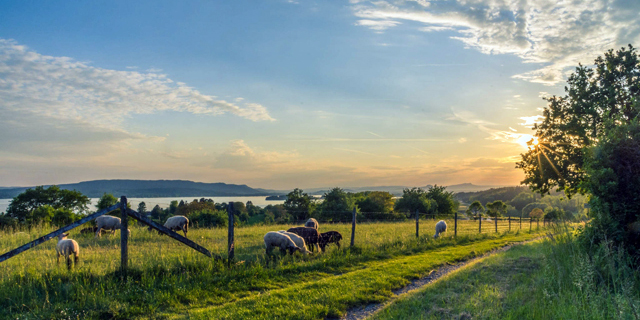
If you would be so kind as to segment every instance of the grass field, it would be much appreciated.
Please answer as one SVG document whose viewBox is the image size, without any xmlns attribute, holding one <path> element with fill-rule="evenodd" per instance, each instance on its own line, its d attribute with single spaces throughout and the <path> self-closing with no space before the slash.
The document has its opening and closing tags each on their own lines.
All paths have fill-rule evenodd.
<svg viewBox="0 0 640 320">
<path fill-rule="evenodd" d="M 356 247 L 348 249 L 351 224 L 322 225 L 322 230 L 338 230 L 344 235 L 343 250 L 330 245 L 326 253 L 314 256 L 287 256 L 274 262 L 266 262 L 262 237 L 268 231 L 286 229 L 291 226 L 255 226 L 236 229 L 236 264 L 230 268 L 170 239 L 134 226 L 129 246 L 130 266 L 129 277 L 123 281 L 117 271 L 119 267 L 119 235 L 97 239 L 72 231 L 70 237 L 76 239 L 81 247 L 81 261 L 75 270 L 67 271 L 64 263 L 56 264 L 55 239 L 0 264 L 0 309 L 4 310 L 0 318 L 23 319 L 56 318 L 65 319 L 88 318 L 172 318 L 177 317 L 212 318 L 270 318 L 279 314 L 284 317 L 304 319 L 317 319 L 328 315 L 339 316 L 349 307 L 368 302 L 386 300 L 391 290 L 443 263 L 464 259 L 512 242 L 536 237 L 539 232 L 497 233 L 460 232 L 457 239 L 451 238 L 452 232 L 436 241 L 431 238 L 435 220 L 421 221 L 422 238 L 415 239 L 415 222 L 359 224 L 356 233 Z M 192 229 L 188 237 L 216 253 L 226 252 L 226 229 Z M 52 230 L 44 228 L 14 234 L 0 233 L 0 252 L 6 252 Z M 298 295 L 319 297 L 315 302 L 309 301 L 294 309 L 292 302 Z M 296 314 L 290 314 L 293 307 Z"/>
</svg>

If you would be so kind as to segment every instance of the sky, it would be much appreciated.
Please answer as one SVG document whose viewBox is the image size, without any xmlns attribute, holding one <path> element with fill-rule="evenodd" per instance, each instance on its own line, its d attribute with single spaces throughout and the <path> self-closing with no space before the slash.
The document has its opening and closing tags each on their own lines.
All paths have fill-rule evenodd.
<svg viewBox="0 0 640 320">
<path fill-rule="evenodd" d="M 578 64 L 589 65 L 607 50 L 640 43 L 640 0 L 548 1 L 544 0 L 362 1 L 152 1 L 3 1 L 0 5 L 0 186 L 26 186 L 69 183 L 98 179 L 181 179 L 205 182 L 223 182 L 275 189 L 443 184 L 518 185 L 524 176 L 515 166 L 546 103 L 542 97 L 564 94 L 565 81 Z"/>
</svg>

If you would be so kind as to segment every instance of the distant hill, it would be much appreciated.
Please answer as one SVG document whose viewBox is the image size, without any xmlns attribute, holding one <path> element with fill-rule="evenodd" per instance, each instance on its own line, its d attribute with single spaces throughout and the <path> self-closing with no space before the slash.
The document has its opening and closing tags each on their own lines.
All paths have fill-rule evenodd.
<svg viewBox="0 0 640 320">
<path fill-rule="evenodd" d="M 492 202 L 497 200 L 501 200 L 505 202 L 510 201 L 520 193 L 523 192 L 528 191 L 528 187 L 524 186 L 512 186 L 514 187 L 509 187 L 493 188 L 486 190 L 474 192 L 459 192 L 455 194 L 455 198 L 465 203 L 470 203 L 477 200 L 481 202 L 484 206 L 487 202 Z"/>
<path fill-rule="evenodd" d="M 91 198 L 97 198 L 101 196 L 105 193 L 110 193 L 117 197 L 124 195 L 131 198 L 150 197 L 174 197 L 197 196 L 265 196 L 278 194 L 282 193 L 277 191 L 264 189 L 255 189 L 244 185 L 240 185 L 221 183 L 206 183 L 183 180 L 121 180 L 100 180 L 88 181 L 71 184 L 64 184 L 58 185 L 61 189 L 77 190 Z M 4 188 L 0 189 L 0 199 L 9 199 L 14 197 L 28 189 L 34 187 L 20 187 L 16 188 Z"/>
<path fill-rule="evenodd" d="M 405 186 L 375 186 L 371 187 L 347 187 L 343 188 L 346 192 L 350 192 L 354 193 L 368 191 L 385 191 L 390 193 L 396 196 L 400 196 L 403 194 L 403 190 L 407 188 L 412 188 Z M 452 191 L 456 193 L 463 192 L 475 192 L 496 188 L 496 186 L 488 186 L 476 185 L 468 183 L 446 186 L 446 191 Z M 312 195 L 321 195 L 329 191 L 332 188 L 311 188 L 309 189 L 305 189 L 304 191 Z M 423 190 L 427 190 L 433 186 L 431 185 L 424 186 L 420 186 Z"/>
</svg>

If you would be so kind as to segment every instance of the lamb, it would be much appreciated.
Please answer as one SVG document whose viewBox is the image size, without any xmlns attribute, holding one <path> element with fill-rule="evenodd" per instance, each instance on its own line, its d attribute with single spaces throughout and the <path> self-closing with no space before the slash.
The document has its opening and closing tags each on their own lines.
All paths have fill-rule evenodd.
<svg viewBox="0 0 640 320">
<path fill-rule="evenodd" d="M 173 231 L 183 230 L 186 239 L 187 236 L 188 228 L 189 221 L 187 217 L 180 215 L 176 215 L 178 216 L 169 217 L 163 226 Z"/>
<path fill-rule="evenodd" d="M 100 237 L 102 229 L 113 231 L 110 233 L 114 234 L 116 229 L 121 229 L 121 219 L 113 216 L 104 215 L 99 217 L 95 219 L 96 223 L 96 227 L 97 229 L 95 237 Z M 130 229 L 128 229 L 128 234 L 130 237 Z"/>
<path fill-rule="evenodd" d="M 284 234 L 275 231 L 271 231 L 266 233 L 264 237 L 264 241 L 266 249 L 266 254 L 270 255 L 274 247 L 279 247 L 281 252 L 286 254 L 286 250 L 289 250 L 289 252 L 292 256 L 295 251 L 300 250 L 296 245 L 294 241 L 288 236 Z"/>
<path fill-rule="evenodd" d="M 58 235 L 58 242 L 56 246 L 57 258 L 57 262 L 59 265 L 60 256 L 63 254 L 67 262 L 67 266 L 70 271 L 72 263 L 70 257 L 73 253 L 74 257 L 74 265 L 77 265 L 79 258 L 79 245 L 75 240 L 71 239 L 67 239 L 68 233 Z"/>
<path fill-rule="evenodd" d="M 313 251 L 313 244 L 319 250 L 318 244 L 320 239 L 320 233 L 316 229 L 308 227 L 295 227 L 287 230 L 287 232 L 295 233 L 303 238 L 306 244 L 310 247 L 311 251 Z"/>
<path fill-rule="evenodd" d="M 440 235 L 440 233 L 446 232 L 447 228 L 446 222 L 443 220 L 441 220 L 437 222 L 435 226 L 435 233 L 434 238 L 438 238 Z"/>
<path fill-rule="evenodd" d="M 296 245 L 304 255 L 307 255 L 311 252 L 307 250 L 307 248 L 304 239 L 298 235 L 294 233 L 283 231 L 285 230 L 280 230 L 279 233 L 287 235 Z"/>
<path fill-rule="evenodd" d="M 319 244 L 322 251 L 325 251 L 325 247 L 330 243 L 335 243 L 340 249 L 340 245 L 339 241 L 342 240 L 342 236 L 339 232 L 335 231 L 328 231 L 330 232 L 321 233 L 320 235 L 320 239 Z"/>
<path fill-rule="evenodd" d="M 306 221 L 305 226 L 306 227 L 308 227 L 313 228 L 317 230 L 319 229 L 319 225 L 316 219 L 312 218 L 310 218 Z"/>
</svg>

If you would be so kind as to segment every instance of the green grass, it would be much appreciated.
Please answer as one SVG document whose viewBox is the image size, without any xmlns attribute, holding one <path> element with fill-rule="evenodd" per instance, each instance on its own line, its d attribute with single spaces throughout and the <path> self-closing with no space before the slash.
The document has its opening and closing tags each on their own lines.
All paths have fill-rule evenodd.
<svg viewBox="0 0 640 320">
<path fill-rule="evenodd" d="M 0 310 L 0 318 L 23 319 L 58 318 L 70 319 L 83 318 L 166 318 L 186 316 L 207 318 L 242 317 L 272 318 L 292 309 L 292 301 L 306 300 L 297 310 L 294 318 L 315 319 L 330 315 L 339 315 L 349 307 L 372 301 L 381 301 L 389 297 L 390 289 L 395 288 L 441 264 L 473 256 L 507 243 L 535 237 L 535 232 L 463 235 L 454 240 L 450 234 L 436 241 L 429 235 L 416 240 L 414 222 L 359 224 L 356 233 L 356 248 L 347 249 L 351 224 L 322 225 L 323 230 L 338 230 L 344 235 L 343 250 L 331 245 L 325 254 L 306 257 L 298 255 L 285 257 L 269 262 L 265 258 L 262 237 L 267 231 L 286 229 L 290 226 L 255 226 L 236 229 L 236 260 L 240 263 L 230 268 L 170 239 L 133 226 L 129 249 L 129 276 L 123 280 L 119 274 L 119 235 L 97 239 L 72 231 L 70 238 L 77 240 L 81 248 L 81 263 L 71 271 L 67 271 L 64 263 L 56 264 L 55 239 L 0 264 Z M 216 253 L 222 254 L 226 249 L 226 229 L 191 229 L 188 237 Z M 5 252 L 51 231 L 46 228 L 38 228 L 28 232 L 12 234 L 0 232 L 0 252 Z M 435 221 L 423 221 L 420 229 L 432 231 Z M 293 298 L 300 295 L 316 300 Z"/>
<path fill-rule="evenodd" d="M 567 233 L 549 240 L 515 247 L 506 252 L 495 255 L 469 266 L 419 290 L 395 301 L 375 315 L 373 319 L 577 319 L 638 319 L 640 315 L 640 288 L 638 284 L 639 276 L 623 254 L 606 245 L 600 247 L 601 252 L 587 252 L 575 243 L 573 236 Z"/>
</svg>

